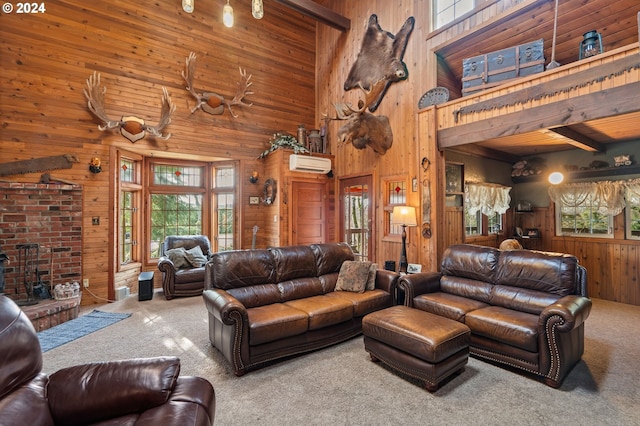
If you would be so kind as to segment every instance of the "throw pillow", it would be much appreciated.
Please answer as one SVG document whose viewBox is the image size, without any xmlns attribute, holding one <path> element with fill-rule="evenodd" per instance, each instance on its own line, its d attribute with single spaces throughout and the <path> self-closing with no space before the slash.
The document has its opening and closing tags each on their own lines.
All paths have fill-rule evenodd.
<svg viewBox="0 0 640 426">
<path fill-rule="evenodd" d="M 206 255 L 205 257 L 200 246 L 196 245 L 196 246 L 190 249 L 185 251 L 185 256 L 191 265 L 192 266 L 197 268 L 203 266 L 207 261 Z"/>
<path fill-rule="evenodd" d="M 366 290 L 374 290 L 375 288 L 375 283 L 377 272 L 377 264 L 372 262 L 369 268 L 369 274 L 367 280 L 366 286 Z"/>
<path fill-rule="evenodd" d="M 187 259 L 185 255 L 186 251 L 184 248 L 180 247 L 181 248 L 170 249 L 165 252 L 165 254 L 171 261 L 176 269 L 186 268 L 190 268 L 191 266 L 190 262 Z"/>
<path fill-rule="evenodd" d="M 339 272 L 339 273 L 335 288 L 336 291 L 347 291 L 361 293 L 365 291 L 370 269 L 371 262 L 355 261 L 344 261 Z"/>
</svg>

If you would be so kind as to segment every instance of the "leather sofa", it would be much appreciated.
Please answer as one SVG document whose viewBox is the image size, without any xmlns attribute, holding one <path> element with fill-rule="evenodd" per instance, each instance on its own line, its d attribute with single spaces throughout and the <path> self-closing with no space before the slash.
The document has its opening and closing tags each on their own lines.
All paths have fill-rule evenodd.
<svg viewBox="0 0 640 426">
<path fill-rule="evenodd" d="M 210 241 L 207 236 L 201 235 L 175 235 L 166 237 L 162 245 L 161 256 L 158 261 L 158 268 L 162 273 L 162 285 L 165 297 L 168 301 L 175 297 L 192 296 L 197 296 L 201 295 L 204 288 L 204 263 L 208 260 L 211 255 L 211 246 Z M 168 255 L 171 250 L 179 249 L 183 249 L 188 251 L 193 249 L 198 246 L 205 258 L 204 262 L 195 263 L 202 266 L 193 266 L 189 262 L 184 260 L 180 263 L 176 262 Z"/>
<path fill-rule="evenodd" d="M 314 350 L 347 340 L 362 333 L 362 318 L 368 313 L 392 306 L 395 301 L 395 293 L 398 274 L 391 271 L 375 270 L 375 289 L 362 292 L 334 291 L 343 262 L 354 260 L 354 254 L 346 243 L 331 243 L 252 250 L 243 250 L 215 253 L 206 266 L 204 300 L 208 313 L 210 341 L 228 361 L 237 377 L 281 358 Z"/>
<path fill-rule="evenodd" d="M 180 362 L 177 357 L 160 357 L 87 364 L 65 368 L 51 374 L 42 373 L 43 358 L 38 337 L 29 319 L 10 298 L 0 294 L 0 425 L 7 426 L 91 425 L 95 424 L 124 425 L 213 425 L 215 409 L 215 396 L 213 386 L 206 379 L 190 376 L 179 376 Z"/>
<path fill-rule="evenodd" d="M 398 283 L 398 290 L 405 293 L 405 305 L 461 322 L 471 329 L 470 354 L 475 357 L 517 368 L 533 374 L 552 387 L 558 388 L 566 376 L 580 360 L 584 351 L 584 323 L 589 316 L 592 304 L 587 295 L 587 278 L 585 269 L 573 255 L 557 253 L 524 250 L 502 251 L 495 248 L 465 244 L 451 245 L 444 253 L 439 272 L 426 272 L 402 276 Z"/>
</svg>

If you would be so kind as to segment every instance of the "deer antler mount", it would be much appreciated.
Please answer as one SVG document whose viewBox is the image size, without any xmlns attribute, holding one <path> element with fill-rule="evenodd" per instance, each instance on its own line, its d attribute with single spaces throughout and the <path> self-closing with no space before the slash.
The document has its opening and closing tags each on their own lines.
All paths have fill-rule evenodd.
<svg viewBox="0 0 640 426">
<path fill-rule="evenodd" d="M 197 93 L 193 86 L 193 80 L 195 72 L 196 55 L 192 51 L 185 61 L 185 70 L 182 71 L 182 76 L 187 83 L 186 90 L 195 98 L 197 103 L 191 110 L 192 114 L 199 109 L 214 115 L 222 115 L 226 106 L 233 117 L 237 119 L 237 114 L 232 110 L 232 106 L 242 106 L 249 107 L 253 104 L 244 102 L 245 96 L 255 93 L 247 89 L 253 84 L 250 80 L 252 75 L 247 75 L 245 70 L 239 68 L 241 79 L 237 84 L 237 88 L 236 93 L 232 100 L 226 100 L 222 95 L 212 92 Z"/>
<path fill-rule="evenodd" d="M 172 102 L 167 90 L 163 87 L 162 103 L 160 120 L 157 126 L 153 126 L 147 125 L 144 120 L 134 116 L 122 116 L 120 120 L 112 120 L 106 113 L 104 103 L 104 96 L 106 92 L 106 87 L 100 87 L 100 74 L 96 72 L 86 80 L 87 88 L 84 89 L 84 94 L 88 101 L 88 107 L 91 112 L 104 123 L 97 128 L 102 131 L 119 129 L 122 135 L 133 143 L 145 137 L 146 132 L 158 138 L 165 140 L 169 139 L 171 134 L 164 135 L 162 132 L 166 126 L 170 125 L 172 115 L 176 107 Z"/>
</svg>

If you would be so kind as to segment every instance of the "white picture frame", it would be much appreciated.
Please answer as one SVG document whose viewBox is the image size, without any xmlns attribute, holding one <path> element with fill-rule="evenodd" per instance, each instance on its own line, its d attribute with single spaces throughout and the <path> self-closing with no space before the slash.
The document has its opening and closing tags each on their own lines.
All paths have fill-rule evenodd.
<svg viewBox="0 0 640 426">
<path fill-rule="evenodd" d="M 414 273 L 418 273 L 422 271 L 422 266 L 421 264 L 417 264 L 409 263 L 407 266 L 407 273 L 410 274 Z"/>
</svg>

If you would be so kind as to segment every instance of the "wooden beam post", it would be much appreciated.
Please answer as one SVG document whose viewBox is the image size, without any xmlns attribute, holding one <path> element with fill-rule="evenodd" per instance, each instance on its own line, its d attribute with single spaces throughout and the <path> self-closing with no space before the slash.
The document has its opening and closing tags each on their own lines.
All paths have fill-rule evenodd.
<svg viewBox="0 0 640 426">
<path fill-rule="evenodd" d="M 347 18 L 311 0 L 275 0 L 275 1 L 316 20 L 322 23 L 330 26 L 344 32 L 350 30 L 350 19 Z"/>
</svg>

